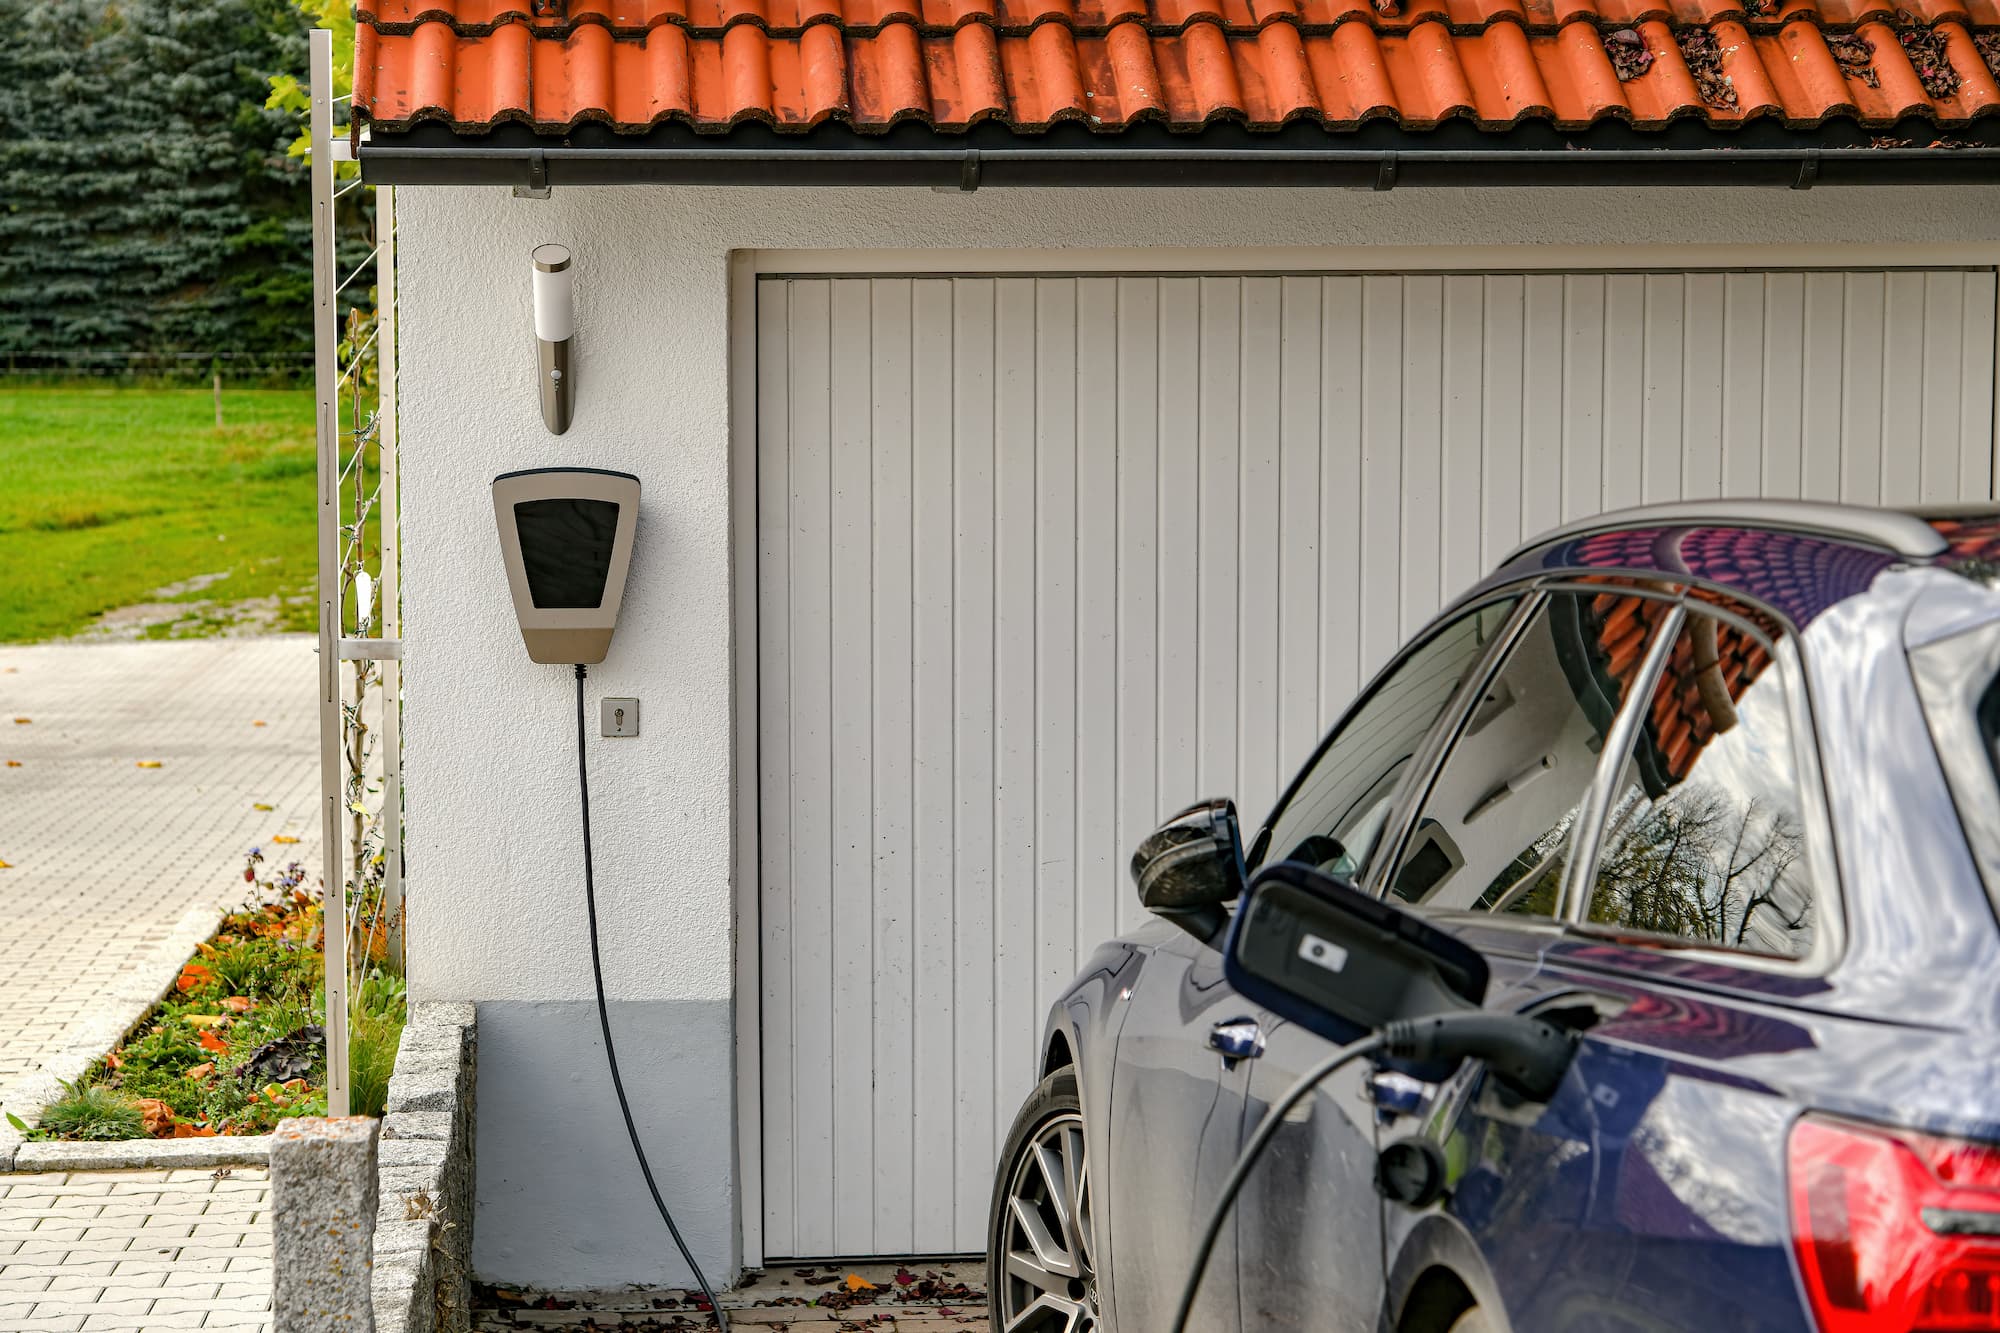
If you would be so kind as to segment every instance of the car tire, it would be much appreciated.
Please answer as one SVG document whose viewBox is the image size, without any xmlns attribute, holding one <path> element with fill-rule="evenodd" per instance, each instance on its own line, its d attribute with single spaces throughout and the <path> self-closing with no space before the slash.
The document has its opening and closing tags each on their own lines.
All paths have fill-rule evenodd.
<svg viewBox="0 0 2000 1333">
<path fill-rule="evenodd" d="M 1103 1330 L 1096 1285 L 1081 1102 L 1074 1070 L 1066 1067 L 1046 1076 L 1023 1105 L 1006 1139 L 989 1214 L 988 1290 L 990 1323 L 998 1331 L 1040 1305 L 1046 1317 L 1021 1325 L 1022 1333 L 1041 1333 L 1041 1329 Z M 1009 1253 L 1019 1254 L 1039 1276 L 1030 1278 L 1008 1265 Z M 1037 1228 L 1031 1241 L 1028 1228 Z"/>
<path fill-rule="evenodd" d="M 1450 1327 L 1448 1333 L 1497 1333 L 1493 1324 L 1479 1307 L 1474 1307 L 1461 1314 Z"/>
</svg>

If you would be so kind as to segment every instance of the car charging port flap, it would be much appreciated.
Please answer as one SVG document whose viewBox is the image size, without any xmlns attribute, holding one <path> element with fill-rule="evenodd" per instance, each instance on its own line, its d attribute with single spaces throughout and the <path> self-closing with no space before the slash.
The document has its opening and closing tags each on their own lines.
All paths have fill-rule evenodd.
<svg viewBox="0 0 2000 1333">
<path fill-rule="evenodd" d="M 1808 1114 L 1793 1125 L 1788 1144 L 1791 1227 L 1800 1275 L 1820 1333 L 1968 1333 L 2000 1329 L 2000 1147 Z"/>
</svg>

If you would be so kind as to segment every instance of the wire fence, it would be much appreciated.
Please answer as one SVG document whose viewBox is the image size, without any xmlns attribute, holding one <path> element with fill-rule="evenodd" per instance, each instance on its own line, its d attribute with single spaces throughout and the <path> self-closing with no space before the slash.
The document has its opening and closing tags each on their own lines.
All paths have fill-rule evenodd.
<svg viewBox="0 0 2000 1333">
<path fill-rule="evenodd" d="M 248 353 L 204 351 L 95 351 L 44 357 L 11 356 L 0 362 L 0 386 L 87 381 L 152 383 L 157 382 L 195 387 L 217 378 L 233 386 L 297 387 L 309 384 L 313 368 L 313 353 L 309 349 L 291 353 L 280 352 Z"/>
<path fill-rule="evenodd" d="M 395 216 L 393 190 L 368 186 L 335 160 L 330 41 L 323 29 L 312 33 L 311 177 L 313 210 L 315 346 L 312 360 L 320 457 L 319 519 L 322 791 L 327 958 L 328 1114 L 349 1112 L 348 1037 L 376 978 L 403 973 L 400 591 L 396 384 Z M 357 209 L 371 228 L 371 251 L 344 273 L 335 264 L 340 213 Z"/>
</svg>

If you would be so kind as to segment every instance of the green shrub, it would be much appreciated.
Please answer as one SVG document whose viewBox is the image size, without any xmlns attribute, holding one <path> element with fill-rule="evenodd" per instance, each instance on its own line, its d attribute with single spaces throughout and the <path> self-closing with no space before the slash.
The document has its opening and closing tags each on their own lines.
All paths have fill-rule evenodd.
<svg viewBox="0 0 2000 1333">
<path fill-rule="evenodd" d="M 303 966 L 308 977 L 316 970 L 313 957 L 293 942 L 281 939 L 250 939 L 217 951 L 207 962 L 215 977 L 214 987 L 220 995 L 239 995 L 259 999 L 292 999 L 301 991 L 299 976 Z"/>
<path fill-rule="evenodd" d="M 402 978 L 378 972 L 366 978 L 351 1005 L 349 1042 L 350 1062 L 350 1109 L 352 1114 L 379 1117 L 384 1113 L 389 1085 L 406 1016 L 406 984 Z"/>
<path fill-rule="evenodd" d="M 84 1085 L 66 1084 L 63 1096 L 48 1106 L 41 1116 L 39 1128 L 46 1134 L 70 1140 L 109 1141 L 145 1137 L 144 1117 L 134 1097 L 123 1091 L 101 1084 Z"/>
</svg>

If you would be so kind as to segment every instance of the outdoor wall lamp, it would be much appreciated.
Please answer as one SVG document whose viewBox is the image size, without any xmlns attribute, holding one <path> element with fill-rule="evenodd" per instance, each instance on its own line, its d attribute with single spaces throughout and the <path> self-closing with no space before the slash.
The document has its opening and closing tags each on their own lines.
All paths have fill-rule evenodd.
<svg viewBox="0 0 2000 1333">
<path fill-rule="evenodd" d="M 545 423 L 551 434 L 564 434 L 571 423 L 574 397 L 571 350 L 574 327 L 573 275 L 570 250 L 561 244 L 545 243 L 533 249 L 533 317 L 539 352 L 540 402 Z"/>
</svg>

